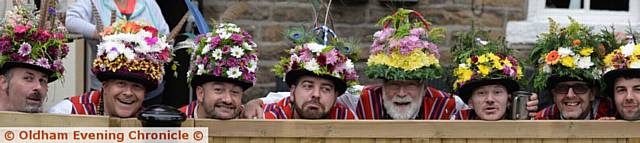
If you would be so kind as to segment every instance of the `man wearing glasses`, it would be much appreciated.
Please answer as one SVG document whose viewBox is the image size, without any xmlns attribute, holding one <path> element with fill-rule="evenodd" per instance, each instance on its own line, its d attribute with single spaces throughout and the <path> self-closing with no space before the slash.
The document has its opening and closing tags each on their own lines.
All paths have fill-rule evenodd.
<svg viewBox="0 0 640 143">
<path fill-rule="evenodd" d="M 551 106 L 545 108 L 537 113 L 534 119 L 541 120 L 586 120 L 599 119 L 602 117 L 609 117 L 615 113 L 610 99 L 598 95 L 601 83 L 600 78 L 603 65 L 601 61 L 602 57 L 601 52 L 599 48 L 592 48 L 599 46 L 595 36 L 591 33 L 588 26 L 579 24 L 574 20 L 570 18 L 571 22 L 567 27 L 560 28 L 559 24 L 550 19 L 550 28 L 549 32 L 540 35 L 538 42 L 532 51 L 531 60 L 538 69 L 532 79 L 535 88 L 539 91 L 545 92 L 547 96 L 552 96 L 553 102 Z"/>
</svg>

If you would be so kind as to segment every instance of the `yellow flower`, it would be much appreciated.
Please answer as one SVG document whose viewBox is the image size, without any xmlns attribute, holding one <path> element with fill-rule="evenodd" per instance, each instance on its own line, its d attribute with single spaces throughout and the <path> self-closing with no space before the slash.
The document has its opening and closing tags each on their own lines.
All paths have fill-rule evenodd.
<svg viewBox="0 0 640 143">
<path fill-rule="evenodd" d="M 397 51 L 393 51 L 391 55 L 387 55 L 383 53 L 378 54 L 370 56 L 367 65 L 374 65 L 381 64 L 386 65 L 391 67 L 403 69 L 405 71 L 412 71 L 424 67 L 428 67 L 432 65 L 439 67 L 439 62 L 437 58 L 433 55 L 426 55 L 423 51 L 419 50 L 415 50 L 407 55 L 402 55 Z"/>
<path fill-rule="evenodd" d="M 493 68 L 498 69 L 499 69 L 499 70 L 504 68 L 504 66 L 501 61 L 497 60 L 493 60 Z"/>
<path fill-rule="evenodd" d="M 613 64 L 611 63 L 613 58 L 615 55 L 615 54 L 619 52 L 619 50 L 615 50 L 615 51 L 605 56 L 604 61 L 603 61 L 605 65 L 611 66 Z"/>
<path fill-rule="evenodd" d="M 490 70 L 487 66 L 483 65 L 479 65 L 477 66 L 479 71 L 483 77 L 489 74 L 489 70 Z"/>
<path fill-rule="evenodd" d="M 480 55 L 482 56 L 478 56 L 478 63 L 484 63 L 488 62 L 488 60 L 486 56 L 484 55 Z"/>
<path fill-rule="evenodd" d="M 592 52 L 593 54 L 594 49 L 592 48 L 585 48 L 579 51 L 579 53 L 583 56 L 589 56 Z"/>
<path fill-rule="evenodd" d="M 517 68 L 517 76 L 516 74 L 518 80 L 519 79 L 523 76 L 523 74 L 522 69 L 519 65 Z"/>
<path fill-rule="evenodd" d="M 487 56 L 488 54 L 489 59 L 493 61 L 497 61 L 500 60 L 500 57 L 499 57 L 492 53 L 488 53 Z"/>
<path fill-rule="evenodd" d="M 561 64 L 566 67 L 575 68 L 576 64 L 575 66 L 573 57 L 567 56 L 560 59 L 561 60 Z"/>
<path fill-rule="evenodd" d="M 510 67 L 512 67 L 514 65 L 511 63 L 512 62 L 507 59 L 503 59 L 505 60 L 502 60 L 502 62 L 505 66 Z"/>
<path fill-rule="evenodd" d="M 635 46 L 635 50 L 633 51 L 633 55 L 640 55 L 640 45 L 635 45 L 634 48 Z"/>
<path fill-rule="evenodd" d="M 457 77 L 457 79 L 454 85 L 454 89 L 457 89 L 457 85 L 460 83 L 463 83 L 470 80 L 473 75 L 473 71 L 471 70 L 467 67 L 459 67 L 454 70 L 454 75 L 458 76 Z"/>
</svg>

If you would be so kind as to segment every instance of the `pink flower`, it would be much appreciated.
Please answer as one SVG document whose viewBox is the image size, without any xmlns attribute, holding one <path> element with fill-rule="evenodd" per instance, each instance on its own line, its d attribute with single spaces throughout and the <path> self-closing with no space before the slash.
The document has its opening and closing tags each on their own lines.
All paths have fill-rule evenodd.
<svg viewBox="0 0 640 143">
<path fill-rule="evenodd" d="M 143 39 L 146 41 L 147 45 L 155 45 L 157 43 L 158 39 L 154 37 L 147 37 Z"/>
<path fill-rule="evenodd" d="M 415 28 L 410 30 L 411 35 L 420 37 L 424 32 L 425 34 L 425 29 L 423 28 Z"/>
<path fill-rule="evenodd" d="M 237 45 L 242 45 L 243 41 L 243 37 L 241 35 L 237 34 L 232 34 L 230 38 L 231 39 L 235 42 L 233 43 Z"/>
<path fill-rule="evenodd" d="M 330 65 L 336 64 L 337 60 L 336 56 L 339 54 L 337 53 L 338 51 L 334 49 L 334 50 L 329 51 L 326 55 L 326 63 L 328 64 L 332 64 Z"/>
<path fill-rule="evenodd" d="M 414 49 L 418 48 L 422 48 L 423 44 L 419 38 L 420 37 L 414 36 L 408 36 L 401 39 L 400 42 L 401 45 L 399 50 L 401 54 L 406 55 L 413 51 Z"/>
<path fill-rule="evenodd" d="M 375 39 L 382 41 L 384 41 L 390 37 L 395 31 L 395 29 L 391 28 L 386 28 L 381 31 L 379 31 L 375 33 L 374 34 Z"/>
<path fill-rule="evenodd" d="M 228 54 L 230 51 L 231 47 L 228 45 L 224 45 L 222 50 L 223 54 Z"/>
<path fill-rule="evenodd" d="M 436 44 L 425 41 L 423 41 L 423 47 L 425 47 L 431 51 L 436 57 L 437 58 L 441 57 L 440 56 L 439 52 L 438 47 Z"/>
<path fill-rule="evenodd" d="M 36 65 L 49 69 L 50 67 L 48 59 L 44 58 L 41 58 L 37 60 Z"/>
<path fill-rule="evenodd" d="M 22 33 L 26 32 L 29 28 L 30 27 L 24 26 L 17 26 L 14 28 L 14 32 L 17 33 Z"/>
<path fill-rule="evenodd" d="M 370 54 L 376 54 L 380 52 L 381 51 L 382 51 L 384 45 L 380 44 L 376 39 L 376 42 L 375 40 L 371 46 Z"/>
<path fill-rule="evenodd" d="M 28 43 L 23 42 L 20 47 L 19 51 L 17 52 L 22 56 L 26 56 L 31 53 L 31 49 L 32 49 L 31 45 Z"/>
</svg>

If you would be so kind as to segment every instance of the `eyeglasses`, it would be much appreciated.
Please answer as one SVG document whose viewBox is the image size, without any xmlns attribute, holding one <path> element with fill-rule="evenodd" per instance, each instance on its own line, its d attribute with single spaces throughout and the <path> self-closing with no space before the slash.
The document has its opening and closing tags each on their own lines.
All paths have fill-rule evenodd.
<svg viewBox="0 0 640 143">
<path fill-rule="evenodd" d="M 559 84 L 554 87 L 551 91 L 555 94 L 568 94 L 570 88 L 571 89 L 572 89 L 575 94 L 584 94 L 590 91 L 590 86 L 587 84 L 580 83 L 571 85 L 563 84 Z"/>
</svg>

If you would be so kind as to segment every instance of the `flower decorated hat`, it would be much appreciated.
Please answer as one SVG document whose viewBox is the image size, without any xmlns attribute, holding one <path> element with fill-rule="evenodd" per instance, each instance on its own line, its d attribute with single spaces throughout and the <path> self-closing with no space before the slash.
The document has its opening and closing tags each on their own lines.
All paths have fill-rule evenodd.
<svg viewBox="0 0 640 143">
<path fill-rule="evenodd" d="M 34 13 L 32 8 L 17 4 L 12 11 L 7 11 L 5 22 L 0 28 L 2 34 L 0 38 L 0 71 L 3 73 L 15 67 L 20 67 L 32 69 L 42 72 L 49 76 L 48 82 L 54 81 L 62 77 L 65 70 L 62 64 L 62 59 L 66 57 L 69 51 L 69 47 L 65 43 L 69 40 L 64 36 L 68 35 L 66 29 L 59 20 L 56 19 L 55 2 L 52 0 L 47 9 L 46 13 L 42 11 Z M 40 15 L 35 14 L 40 12 Z"/>
<path fill-rule="evenodd" d="M 472 30 L 468 32 L 458 34 L 457 44 L 452 50 L 456 57 L 454 60 L 458 65 L 454 70 L 454 74 L 456 80 L 453 86 L 465 103 L 466 103 L 473 93 L 473 90 L 481 86 L 487 85 L 498 84 L 505 86 L 509 94 L 510 93 L 519 90 L 519 85 L 518 81 L 522 78 L 523 73 L 522 68 L 522 64 L 518 62 L 516 58 L 510 55 L 511 51 L 507 48 L 503 38 L 500 42 L 484 41 L 479 37 L 488 37 L 485 31 L 480 31 Z"/>
<path fill-rule="evenodd" d="M 597 43 L 595 36 L 590 33 L 590 28 L 577 22 L 570 17 L 571 23 L 566 27 L 559 29 L 556 22 L 550 19 L 550 31 L 546 33 L 541 34 L 530 56 L 530 60 L 538 69 L 534 74 L 533 79 L 534 89 L 541 91 L 548 88 L 559 82 L 574 80 L 578 80 L 590 82 L 596 85 L 602 72 L 602 50 Z"/>
<path fill-rule="evenodd" d="M 213 31 L 199 36 L 195 39 L 196 49 L 193 50 L 190 67 L 187 77 L 193 87 L 198 86 L 210 81 L 229 82 L 239 85 L 245 90 L 251 87 L 256 82 L 257 56 L 256 51 L 257 46 L 254 42 L 251 35 L 241 29 L 237 25 L 230 23 L 221 23 Z"/>
<path fill-rule="evenodd" d="M 341 95 L 346 91 L 347 87 L 357 84 L 357 75 L 354 64 L 345 51 L 349 47 L 345 47 L 345 42 L 335 37 L 335 34 L 332 30 L 325 26 L 315 27 L 314 31 L 306 31 L 303 29 L 290 29 L 288 38 L 292 41 L 294 48 L 289 50 L 290 56 L 281 58 L 280 63 L 275 66 L 274 70 L 276 74 L 284 78 L 284 80 L 289 87 L 295 84 L 298 79 L 303 76 L 316 76 L 333 81 L 337 92 Z"/>
<path fill-rule="evenodd" d="M 144 85 L 147 91 L 151 91 L 157 88 L 165 73 L 163 65 L 170 60 L 170 54 L 169 50 L 170 46 L 167 42 L 164 35 L 159 35 L 157 29 L 141 22 L 134 21 L 118 20 L 110 26 L 105 29 L 101 34 L 102 40 L 97 46 L 97 51 L 96 58 L 93 63 L 92 72 L 97 76 L 100 81 L 105 81 L 111 79 L 120 79 L 139 83 Z"/>
<path fill-rule="evenodd" d="M 438 46 L 433 42 L 440 42 L 444 37 L 445 29 L 439 28 L 429 29 L 427 21 L 423 18 L 421 14 L 413 10 L 399 9 L 397 12 L 380 20 L 378 23 L 384 25 L 384 28 L 374 34 L 374 41 L 371 47 L 366 69 L 365 73 L 368 77 L 389 80 L 418 80 L 438 78 L 442 75 L 442 69 L 439 63 L 439 55 Z M 418 20 L 409 19 L 414 15 Z"/>
</svg>

